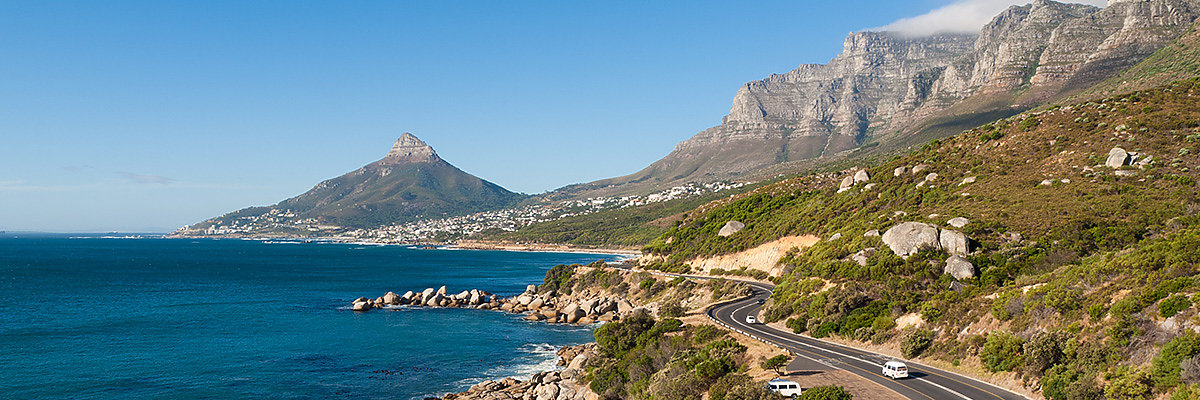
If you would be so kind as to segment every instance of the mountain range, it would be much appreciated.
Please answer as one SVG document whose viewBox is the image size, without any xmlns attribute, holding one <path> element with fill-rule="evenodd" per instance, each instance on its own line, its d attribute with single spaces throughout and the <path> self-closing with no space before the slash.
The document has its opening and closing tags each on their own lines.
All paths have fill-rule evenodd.
<svg viewBox="0 0 1200 400">
<path fill-rule="evenodd" d="M 1037 0 L 1030 4 L 1011 7 L 994 18 L 976 34 L 940 34 L 915 38 L 899 32 L 857 31 L 846 36 L 842 53 L 826 64 L 804 64 L 789 72 L 746 83 L 738 89 L 729 112 L 718 125 L 679 143 L 671 153 L 635 174 L 562 188 L 557 195 L 578 197 L 642 192 L 692 181 L 701 182 L 734 179 L 756 180 L 776 174 L 817 167 L 851 156 L 890 151 L 940 138 L 1075 94 L 1116 75 L 1143 60 L 1191 28 L 1200 13 L 1200 3 L 1190 0 L 1113 0 L 1105 7 Z"/>
<path fill-rule="evenodd" d="M 1196 74 L 1195 50 L 1176 41 L 1191 29 L 1200 13 L 1200 0 L 1112 0 L 1105 8 L 1040 0 L 1002 11 L 976 34 L 956 33 L 914 36 L 898 32 L 863 31 L 846 36 L 842 53 L 825 64 L 808 64 L 740 86 L 722 123 L 679 143 L 669 155 L 630 175 L 564 187 L 529 201 L 549 201 L 629 194 L 644 194 L 692 182 L 700 183 L 727 180 L 753 181 L 830 166 L 839 162 L 895 154 L 901 150 L 1070 97 L 1092 97 L 1164 83 L 1144 80 L 1146 76 L 1170 76 L 1164 71 L 1132 68 L 1156 53 L 1173 61 L 1169 70 L 1186 71 L 1177 80 Z M 342 176 L 324 181 L 305 193 L 272 206 L 248 208 L 188 227 L 193 230 L 236 225 L 232 221 L 283 213 L 324 226 L 365 228 L 507 208 L 528 198 L 464 172 L 444 161 L 426 144 L 406 132 L 384 158 Z"/>
</svg>

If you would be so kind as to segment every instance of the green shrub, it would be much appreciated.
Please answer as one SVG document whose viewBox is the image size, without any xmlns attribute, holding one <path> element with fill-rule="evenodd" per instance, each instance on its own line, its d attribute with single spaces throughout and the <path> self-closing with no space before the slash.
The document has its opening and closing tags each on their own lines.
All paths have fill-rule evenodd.
<svg viewBox="0 0 1200 400">
<path fill-rule="evenodd" d="M 1193 384 L 1181 387 L 1173 393 L 1170 399 L 1173 400 L 1191 400 L 1200 399 L 1200 385 Z"/>
<path fill-rule="evenodd" d="M 1121 366 L 1109 376 L 1109 383 L 1104 389 L 1105 398 L 1109 400 L 1145 400 L 1150 398 L 1151 392 L 1150 387 L 1152 383 L 1145 372 L 1137 369 L 1131 369 L 1127 366 Z"/>
<path fill-rule="evenodd" d="M 987 340 L 980 352 L 980 357 L 986 369 L 992 372 L 1008 371 L 1012 371 L 1021 366 L 1023 362 L 1023 340 L 1016 336 L 1006 332 L 993 332 L 987 335 Z"/>
<path fill-rule="evenodd" d="M 777 374 L 781 374 L 780 369 L 787 366 L 788 360 L 788 356 L 781 354 L 766 360 L 764 360 L 761 366 L 764 370 L 772 370 Z"/>
<path fill-rule="evenodd" d="M 802 394 L 799 397 L 800 400 L 852 400 L 853 396 L 842 387 L 829 385 L 831 386 L 817 386 L 804 390 Z"/>
<path fill-rule="evenodd" d="M 1150 377 L 1157 388 L 1164 391 L 1177 386 L 1180 382 L 1180 364 L 1185 359 L 1200 354 L 1200 335 L 1189 333 L 1174 338 L 1163 347 L 1158 355 L 1153 361 Z"/>
<path fill-rule="evenodd" d="M 901 347 L 902 355 L 906 358 L 915 358 L 929 348 L 933 341 L 933 332 L 929 330 L 917 328 L 908 328 L 902 333 L 901 342 Z"/>
<path fill-rule="evenodd" d="M 1035 376 L 1040 376 L 1048 369 L 1064 361 L 1066 347 L 1071 335 L 1062 331 L 1036 333 L 1029 341 L 1024 344 L 1025 365 L 1027 370 Z"/>
<path fill-rule="evenodd" d="M 1188 296 L 1176 294 L 1163 300 L 1159 304 L 1160 315 L 1164 318 L 1169 318 L 1175 315 L 1179 312 L 1192 306 L 1193 302 Z"/>
</svg>

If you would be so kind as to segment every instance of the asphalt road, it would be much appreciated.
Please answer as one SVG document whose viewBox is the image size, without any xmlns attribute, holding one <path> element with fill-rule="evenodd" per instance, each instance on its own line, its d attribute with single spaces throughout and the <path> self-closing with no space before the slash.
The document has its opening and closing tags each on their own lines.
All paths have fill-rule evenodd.
<svg viewBox="0 0 1200 400">
<path fill-rule="evenodd" d="M 753 298 L 718 305 L 709 309 L 708 314 L 720 322 L 766 341 L 790 350 L 797 359 L 792 365 L 815 369 L 839 368 L 855 374 L 893 390 L 909 399 L 920 400 L 959 400 L 963 399 L 980 400 L 1015 400 L 1028 398 L 989 384 L 953 373 L 905 361 L 910 371 L 910 378 L 893 380 L 882 375 L 882 364 L 895 358 L 851 348 L 780 330 L 761 324 L 746 324 L 746 316 L 757 315 L 761 306 L 756 301 L 768 299 L 773 287 L 764 283 L 748 282 L 754 290 Z"/>
</svg>

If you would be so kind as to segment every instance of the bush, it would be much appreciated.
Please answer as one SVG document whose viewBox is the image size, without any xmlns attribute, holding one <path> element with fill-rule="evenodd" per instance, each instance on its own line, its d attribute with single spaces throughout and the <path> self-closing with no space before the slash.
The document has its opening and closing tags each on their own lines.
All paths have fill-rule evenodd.
<svg viewBox="0 0 1200 400">
<path fill-rule="evenodd" d="M 1193 302 L 1189 297 L 1180 294 L 1176 294 L 1163 300 L 1159 304 L 1160 315 L 1164 318 L 1169 318 L 1186 309 L 1192 306 Z"/>
<path fill-rule="evenodd" d="M 1065 356 L 1064 351 L 1071 336 L 1068 333 L 1061 331 L 1045 332 L 1036 334 L 1024 345 L 1025 363 L 1027 370 L 1035 376 L 1041 376 L 1043 372 L 1055 365 L 1060 364 Z"/>
<path fill-rule="evenodd" d="M 992 372 L 1008 371 L 1012 371 L 1021 366 L 1023 362 L 1023 340 L 1009 333 L 1003 332 L 993 332 L 988 335 L 985 343 L 980 352 L 980 357 L 986 369 Z"/>
<path fill-rule="evenodd" d="M 1200 353 L 1200 335 L 1189 333 L 1184 335 L 1178 336 L 1163 346 L 1159 354 L 1153 361 L 1150 377 L 1158 389 L 1165 391 L 1180 384 L 1181 370 L 1181 362 Z"/>
<path fill-rule="evenodd" d="M 1105 398 L 1109 400 L 1145 400 L 1150 398 L 1151 392 L 1150 387 L 1151 381 L 1145 372 L 1140 370 L 1131 369 L 1127 366 L 1120 366 L 1110 378 L 1109 383 L 1104 390 Z"/>
<path fill-rule="evenodd" d="M 677 301 L 664 301 L 664 303 L 660 306 L 659 315 L 663 317 L 674 318 L 683 316 L 688 311 Z"/>
<path fill-rule="evenodd" d="M 780 369 L 787 366 L 788 360 L 788 356 L 780 354 L 764 361 L 760 366 L 765 370 L 770 370 L 774 371 L 777 375 L 781 375 Z"/>
<path fill-rule="evenodd" d="M 852 400 L 853 396 L 844 389 L 842 386 L 817 386 L 804 390 L 799 399 L 804 400 Z"/>
<path fill-rule="evenodd" d="M 902 355 L 906 358 L 916 358 L 928 348 L 933 342 L 933 331 L 917 328 L 908 328 L 902 333 L 901 344 Z"/>
<path fill-rule="evenodd" d="M 1189 400 L 1200 399 L 1200 385 L 1193 384 L 1179 388 L 1171 397 L 1171 400 Z"/>
</svg>

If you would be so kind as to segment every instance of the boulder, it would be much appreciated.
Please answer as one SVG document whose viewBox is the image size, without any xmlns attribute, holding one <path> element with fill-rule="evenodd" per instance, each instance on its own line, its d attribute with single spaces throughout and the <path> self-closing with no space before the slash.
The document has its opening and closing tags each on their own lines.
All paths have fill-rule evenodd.
<svg viewBox="0 0 1200 400">
<path fill-rule="evenodd" d="M 446 295 L 447 291 L 447 290 L 446 286 L 443 285 L 438 289 L 436 293 L 442 295 Z"/>
<path fill-rule="evenodd" d="M 976 177 L 965 177 L 957 186 L 961 186 L 973 183 L 975 183 L 977 179 Z"/>
<path fill-rule="evenodd" d="M 543 384 L 545 385 L 538 386 L 536 390 L 536 400 L 556 400 L 559 393 L 559 386 L 552 384 Z"/>
<path fill-rule="evenodd" d="M 580 318 L 575 322 L 583 325 L 595 323 L 594 322 L 596 321 L 594 319 L 590 317 L 585 316 Z"/>
<path fill-rule="evenodd" d="M 368 302 L 364 301 L 357 301 L 352 304 L 352 311 L 368 311 L 372 309 L 372 305 Z"/>
<path fill-rule="evenodd" d="M 384 299 L 381 295 L 381 297 L 377 297 L 373 302 L 374 305 L 381 306 L 389 303 L 385 303 Z"/>
<path fill-rule="evenodd" d="M 1133 163 L 1139 166 L 1144 166 L 1148 165 L 1153 162 L 1154 157 L 1150 155 L 1145 155 L 1145 156 L 1141 158 L 1135 162 Z"/>
<path fill-rule="evenodd" d="M 853 180 L 855 184 L 870 181 L 870 174 L 866 169 L 860 170 L 854 175 Z"/>
<path fill-rule="evenodd" d="M 1105 165 L 1111 168 L 1119 168 L 1122 166 L 1127 164 L 1129 159 L 1129 153 L 1118 147 L 1111 149 L 1105 162 Z"/>
<path fill-rule="evenodd" d="M 393 292 L 389 291 L 382 297 L 383 303 L 386 304 L 396 305 L 400 304 L 400 296 Z"/>
<path fill-rule="evenodd" d="M 596 310 L 596 314 L 601 314 L 611 312 L 616 310 L 617 306 L 616 302 L 609 299 L 605 299 L 599 303 Z"/>
<path fill-rule="evenodd" d="M 722 237 L 727 237 L 732 235 L 740 231 L 745 228 L 745 224 L 739 221 L 729 221 L 719 230 L 718 235 Z"/>
<path fill-rule="evenodd" d="M 464 301 L 469 299 L 470 297 L 470 292 L 465 290 L 461 292 L 454 296 L 455 299 L 458 300 Z"/>
<path fill-rule="evenodd" d="M 483 300 L 482 296 L 477 292 L 473 292 L 468 300 L 470 304 L 475 305 L 482 304 Z"/>
<path fill-rule="evenodd" d="M 532 294 L 537 292 L 537 285 L 531 284 L 527 286 L 525 292 L 525 293 L 529 293 Z"/>
<path fill-rule="evenodd" d="M 417 295 L 417 294 L 410 290 L 411 291 L 406 291 L 406 293 L 401 297 L 404 299 L 411 302 Z"/>
<path fill-rule="evenodd" d="M 1053 180 L 1049 179 L 1045 179 L 1038 184 L 1041 186 L 1052 186 L 1054 182 Z"/>
<path fill-rule="evenodd" d="M 941 249 L 952 255 L 965 255 L 969 252 L 968 245 L 968 240 L 965 234 L 959 231 L 947 229 L 941 229 L 939 237 L 939 242 Z"/>
<path fill-rule="evenodd" d="M 551 309 L 546 309 L 548 310 L 544 310 L 540 311 L 541 315 L 548 319 L 552 319 L 550 320 L 556 319 L 559 315 L 558 311 Z"/>
<path fill-rule="evenodd" d="M 892 227 L 885 232 L 882 236 L 882 241 L 896 254 L 902 257 L 908 257 L 922 249 L 936 249 L 940 247 L 939 239 L 938 228 L 932 225 L 918 222 L 905 222 Z"/>
<path fill-rule="evenodd" d="M 545 299 L 544 301 L 541 297 L 533 299 L 530 303 L 529 301 L 528 307 L 531 309 L 539 309 L 545 305 Z"/>
<path fill-rule="evenodd" d="M 847 176 L 842 179 L 839 185 L 839 192 L 843 191 L 848 189 L 854 185 L 855 181 L 853 176 Z"/>
<path fill-rule="evenodd" d="M 579 320 L 586 317 L 585 313 L 580 309 L 576 307 L 570 310 L 564 310 L 565 321 L 568 323 L 575 323 L 581 321 Z"/>
<path fill-rule="evenodd" d="M 596 313 L 596 306 L 600 300 L 596 299 L 590 299 L 585 301 L 580 304 L 580 308 L 586 315 L 591 315 Z"/>
<path fill-rule="evenodd" d="M 516 298 L 516 302 L 521 305 L 526 306 L 532 303 L 535 297 L 527 293 L 521 295 Z"/>
<path fill-rule="evenodd" d="M 523 318 L 530 321 L 540 321 L 544 319 L 545 319 L 545 317 L 539 313 L 536 312 L 532 313 Z"/>
<path fill-rule="evenodd" d="M 616 302 L 616 309 L 619 314 L 625 314 L 633 311 L 634 307 L 628 300 L 622 299 Z"/>
<path fill-rule="evenodd" d="M 873 229 L 864 233 L 864 237 L 877 237 L 881 235 L 879 231 L 875 229 Z"/>
<path fill-rule="evenodd" d="M 967 219 L 962 217 L 951 218 L 947 223 L 951 226 L 957 228 L 961 228 L 969 224 L 971 222 Z"/>
<path fill-rule="evenodd" d="M 936 180 L 939 176 L 937 173 L 928 173 L 924 179 L 925 182 L 932 182 Z"/>
<path fill-rule="evenodd" d="M 1118 170 L 1113 173 L 1117 176 L 1126 177 L 1133 176 L 1137 175 L 1135 171 L 1127 170 Z"/>
<path fill-rule="evenodd" d="M 908 167 L 902 166 L 894 169 L 893 174 L 896 178 L 900 176 L 908 171 Z"/>
<path fill-rule="evenodd" d="M 946 264 L 944 268 L 944 272 L 951 275 L 956 279 L 966 279 L 975 277 L 975 269 L 972 263 L 971 263 L 959 255 L 952 255 L 946 260 Z"/>
<path fill-rule="evenodd" d="M 876 185 L 876 183 L 869 183 L 865 185 L 864 185 L 863 189 L 865 190 L 869 190 L 873 189 Z"/>
<path fill-rule="evenodd" d="M 876 248 L 867 248 L 857 252 L 851 256 L 851 260 L 855 262 L 861 266 L 866 266 L 868 259 L 876 253 Z"/>
<path fill-rule="evenodd" d="M 421 304 L 425 304 L 435 293 L 435 289 L 431 288 L 428 288 L 421 292 L 420 301 Z"/>
<path fill-rule="evenodd" d="M 835 233 L 835 234 L 831 236 L 826 240 L 828 241 L 832 241 L 840 239 L 842 236 L 842 234 L 840 233 Z"/>
<path fill-rule="evenodd" d="M 931 166 L 927 164 L 919 164 L 915 166 L 911 170 L 913 174 L 917 174 L 924 171 L 929 169 Z"/>
</svg>

